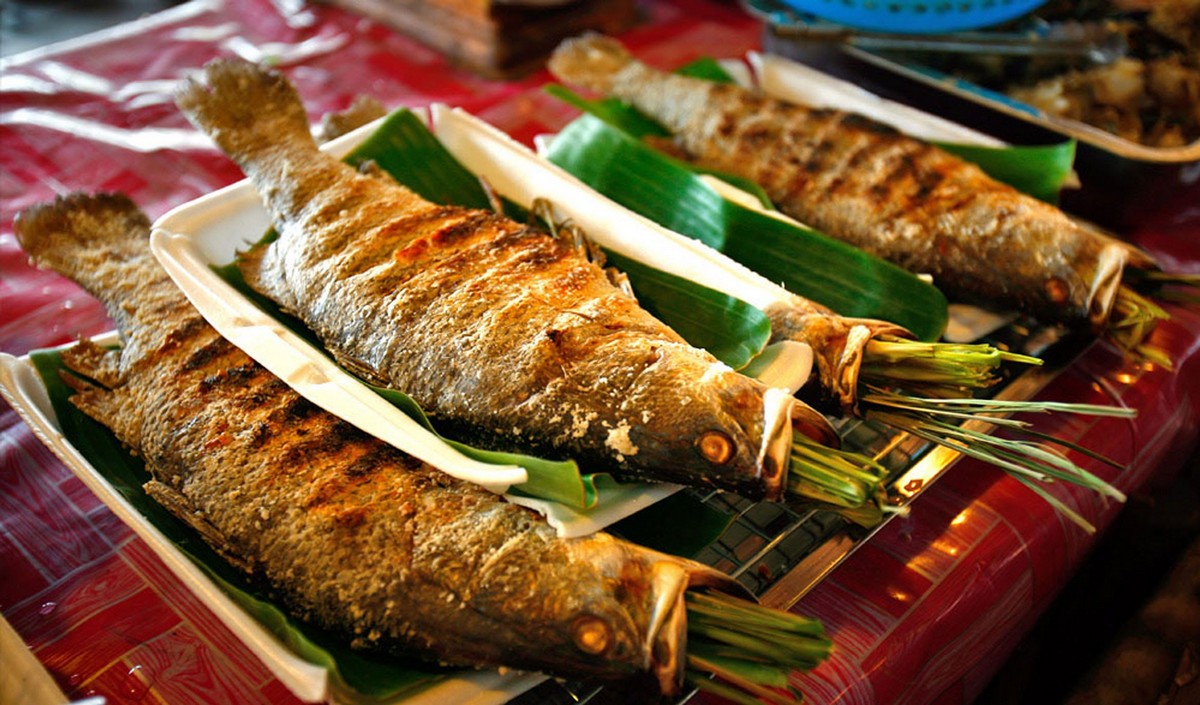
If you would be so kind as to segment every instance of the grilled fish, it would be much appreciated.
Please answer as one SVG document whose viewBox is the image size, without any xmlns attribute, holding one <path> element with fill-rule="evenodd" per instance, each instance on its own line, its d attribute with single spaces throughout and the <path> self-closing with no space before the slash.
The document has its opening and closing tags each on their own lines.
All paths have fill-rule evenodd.
<svg viewBox="0 0 1200 705">
<path fill-rule="evenodd" d="M 447 435 L 488 447 L 576 458 L 590 468 L 622 476 L 721 487 L 755 499 L 782 496 L 793 426 L 823 442 L 837 443 L 827 419 L 803 404 L 785 401 L 780 414 L 767 414 L 768 388 L 720 364 L 709 353 L 692 347 L 611 282 L 603 269 L 561 238 L 490 212 L 430 203 L 383 175 L 360 172 L 318 150 L 310 134 L 304 106 L 286 77 L 238 60 L 218 60 L 206 66 L 206 83 L 190 80 L 177 91 L 177 102 L 186 115 L 242 167 L 263 198 L 280 237 L 245 254 L 240 265 L 249 284 L 304 321 L 343 365 L 376 383 L 397 388 L 415 398 Z"/>
<path fill-rule="evenodd" d="M 686 625 L 685 589 L 702 585 L 739 593 L 739 586 L 723 574 L 700 564 L 663 555 L 604 534 L 563 540 L 537 515 L 480 488 L 454 479 L 359 431 L 305 401 L 210 328 L 156 263 L 148 247 L 149 221 L 125 196 L 75 194 L 21 213 L 15 227 L 21 245 L 39 265 L 71 277 L 103 301 L 123 336 L 123 349 L 110 351 L 84 341 L 64 353 L 65 363 L 83 378 L 69 376 L 75 406 L 105 425 L 145 460 L 152 477 L 145 489 L 234 564 L 270 586 L 297 616 L 347 637 L 356 646 L 423 656 L 446 664 L 511 667 L 576 677 L 652 673 L 665 693 L 675 692 L 681 676 Z"/>
<path fill-rule="evenodd" d="M 618 42 L 598 35 L 588 35 L 561 43 L 548 67 L 562 81 L 624 100 L 665 125 L 688 160 L 758 182 L 781 210 L 823 232 L 912 271 L 931 274 L 936 285 L 953 299 L 1025 311 L 1049 322 L 1089 326 L 1098 331 L 1107 323 L 1126 267 L 1154 269 L 1154 261 L 1143 252 L 1070 219 L 1058 209 L 992 179 L 974 165 L 863 116 L 836 110 L 810 108 L 767 98 L 744 88 L 664 73 L 634 59 Z"/>
</svg>

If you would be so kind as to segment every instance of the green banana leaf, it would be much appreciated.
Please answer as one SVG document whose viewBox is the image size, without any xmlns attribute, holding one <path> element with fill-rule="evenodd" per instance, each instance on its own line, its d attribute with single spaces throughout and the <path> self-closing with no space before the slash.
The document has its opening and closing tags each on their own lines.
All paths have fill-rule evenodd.
<svg viewBox="0 0 1200 705">
<path fill-rule="evenodd" d="M 745 207 L 724 198 L 692 171 L 592 115 L 584 115 L 567 126 L 552 142 L 547 158 L 615 201 L 675 231 L 705 243 L 792 292 L 821 303 L 846 316 L 878 318 L 901 324 L 925 341 L 940 337 L 948 318 L 946 299 L 937 289 L 900 268 L 812 230 L 779 220 L 768 213 Z"/>
<path fill-rule="evenodd" d="M 142 488 L 150 478 L 141 459 L 130 454 L 107 428 L 80 412 L 68 401 L 71 391 L 57 373 L 66 370 L 57 351 L 32 352 L 30 358 L 46 388 L 64 436 L 113 488 L 167 538 L 179 548 L 244 609 L 304 659 L 329 668 L 332 678 L 353 690 L 362 702 L 386 702 L 414 695 L 451 675 L 452 671 L 413 660 L 375 656 L 351 650 L 345 640 L 290 618 L 274 604 L 267 594 L 212 550 L 197 533 L 148 496 Z"/>
<path fill-rule="evenodd" d="M 995 147 L 935 142 L 941 148 L 977 165 L 994 179 L 1006 183 L 1023 192 L 1047 202 L 1056 203 L 1064 186 L 1073 173 L 1076 145 L 1074 139 L 1049 145 Z"/>
<path fill-rule="evenodd" d="M 610 252 L 605 252 L 606 258 L 626 274 L 640 303 L 683 336 L 692 345 L 703 348 L 734 369 L 741 369 L 765 347 L 770 335 L 769 321 L 761 311 L 731 296 L 693 283 Z M 388 117 L 373 134 L 345 158 L 351 164 L 373 161 L 404 185 L 432 202 L 488 209 L 490 201 L 478 178 L 460 165 L 414 113 L 400 109 Z M 528 218 L 527 214 L 510 204 L 504 205 L 511 218 Z"/>
<path fill-rule="evenodd" d="M 937 146 L 975 164 L 992 177 L 1039 199 L 1054 203 L 1072 175 L 1077 145 L 1075 139 L 1048 145 L 1012 145 L 997 147 L 934 141 Z M 549 84 L 543 88 L 547 93 L 640 139 L 648 137 L 668 137 L 671 132 L 653 119 L 646 116 L 622 101 L 614 98 L 586 99 L 560 84 Z M 675 73 L 716 82 L 732 83 L 733 79 L 715 59 L 704 57 L 680 68 Z M 740 177 L 725 175 L 692 165 L 700 173 L 713 174 L 750 193 L 766 198 L 756 184 Z"/>
</svg>

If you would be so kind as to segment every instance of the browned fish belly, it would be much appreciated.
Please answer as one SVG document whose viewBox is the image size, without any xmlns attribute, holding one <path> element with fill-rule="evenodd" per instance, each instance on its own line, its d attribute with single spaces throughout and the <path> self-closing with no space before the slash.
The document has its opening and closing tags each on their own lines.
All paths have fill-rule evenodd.
<svg viewBox="0 0 1200 705">
<path fill-rule="evenodd" d="M 206 541 L 236 565 L 269 584 L 298 617 L 347 636 L 355 645 L 416 654 L 448 664 L 542 670 L 559 675 L 612 677 L 650 671 L 668 693 L 679 683 L 686 618 L 682 594 L 688 584 L 738 589 L 726 576 L 702 565 L 662 555 L 602 534 L 580 539 L 560 539 L 539 516 L 474 486 L 456 480 L 364 434 L 311 405 L 222 338 L 203 321 L 155 261 L 148 248 L 149 220 L 125 197 L 75 195 L 21 213 L 16 224 L 17 239 L 39 264 L 75 279 L 104 302 L 122 333 L 124 349 L 110 352 L 84 342 L 64 354 L 68 365 L 89 381 L 72 377 L 76 406 L 105 425 L 145 460 L 153 478 L 145 487 L 150 495 L 200 532 Z"/>
<path fill-rule="evenodd" d="M 841 111 L 812 109 L 767 98 L 739 87 L 668 74 L 636 61 L 615 40 L 591 35 L 563 43 L 550 62 L 550 69 L 562 80 L 626 100 L 667 127 L 690 158 L 706 166 L 751 179 L 761 184 L 782 211 L 833 237 L 841 239 L 914 272 L 930 274 L 950 298 L 1026 311 L 1048 321 L 1103 327 L 1109 317 L 1125 266 L 1153 268 L 1149 256 L 1068 218 L 1056 208 L 991 179 L 976 166 L 865 117 Z"/>
<path fill-rule="evenodd" d="M 388 178 L 360 173 L 318 150 L 311 138 L 305 111 L 293 87 L 281 76 L 242 62 L 223 60 L 207 67 L 208 85 L 189 83 L 177 95 L 181 109 L 243 167 L 265 200 L 281 237 L 246 256 L 242 270 L 252 285 L 301 318 L 348 368 L 412 395 L 448 434 L 491 447 L 577 458 L 591 470 L 728 489 L 753 498 L 778 498 L 783 492 L 791 427 L 763 416 L 765 387 L 717 362 L 709 353 L 692 347 L 611 283 L 602 269 L 566 243 L 545 232 L 484 211 L 430 204 Z M 798 402 L 790 411 L 796 426 L 828 443 L 837 441 L 825 418 Z"/>
</svg>

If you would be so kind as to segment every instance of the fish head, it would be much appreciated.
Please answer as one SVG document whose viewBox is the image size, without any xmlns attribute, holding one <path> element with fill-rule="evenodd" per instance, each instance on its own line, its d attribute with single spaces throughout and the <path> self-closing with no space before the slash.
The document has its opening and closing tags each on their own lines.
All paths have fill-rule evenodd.
<svg viewBox="0 0 1200 705">
<path fill-rule="evenodd" d="M 706 354 L 685 354 L 678 351 L 662 351 L 652 364 L 644 368 L 630 384 L 620 406 L 621 472 L 636 475 L 642 467 L 652 469 L 653 478 L 693 485 L 704 484 L 738 493 L 751 499 L 780 499 L 785 491 L 793 432 L 799 432 L 825 444 L 837 444 L 836 434 L 824 416 L 795 399 L 787 390 L 771 388 L 726 366 Z"/>
<path fill-rule="evenodd" d="M 562 586 L 562 592 L 571 593 L 573 598 L 568 608 L 557 615 L 547 615 L 549 623 L 557 623 L 558 651 L 575 666 L 590 660 L 597 673 L 623 672 L 651 677 L 664 695 L 677 694 L 682 684 L 687 644 L 687 608 L 684 596 L 687 590 L 705 586 L 745 596 L 745 589 L 726 575 L 699 563 L 660 553 L 622 541 L 605 533 L 570 541 L 570 561 L 601 573 L 601 579 L 586 581 L 594 589 L 589 593 L 580 593 L 577 587 L 581 582 Z M 545 653 L 557 651 L 542 645 Z"/>
</svg>

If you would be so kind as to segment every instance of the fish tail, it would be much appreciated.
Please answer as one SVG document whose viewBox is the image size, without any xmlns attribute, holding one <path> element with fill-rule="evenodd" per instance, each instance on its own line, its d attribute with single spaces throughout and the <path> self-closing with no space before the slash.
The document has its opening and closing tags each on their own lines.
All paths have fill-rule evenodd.
<svg viewBox="0 0 1200 705">
<path fill-rule="evenodd" d="M 632 62 L 632 56 L 622 45 L 612 38 L 595 33 L 588 33 L 562 42 L 550 58 L 548 65 L 551 72 L 561 80 L 596 92 L 607 93 L 612 91 L 614 76 Z"/>
<path fill-rule="evenodd" d="M 224 58 L 213 60 L 204 66 L 204 82 L 193 78 L 183 82 L 176 91 L 176 103 L 192 123 L 211 136 L 220 149 L 245 167 L 245 160 L 262 151 L 282 143 L 300 144 L 315 150 L 316 144 L 311 132 L 305 108 L 297 91 L 283 74 L 240 59 Z"/>
<path fill-rule="evenodd" d="M 125 280 L 129 271 L 144 267 L 143 260 L 152 259 L 148 242 L 150 220 L 126 195 L 114 193 L 84 194 L 72 193 L 49 202 L 33 206 L 19 213 L 14 223 L 15 234 L 21 246 L 40 268 L 51 270 L 77 282 L 91 293 L 107 303 L 112 282 Z"/>
<path fill-rule="evenodd" d="M 72 193 L 50 202 L 33 206 L 19 213 L 13 225 L 17 240 L 37 266 L 53 271 L 74 281 L 102 302 L 129 347 L 156 341 L 140 339 L 149 335 L 139 330 L 159 331 L 164 320 L 188 310 L 187 300 L 158 263 L 149 247 L 150 219 L 128 196 L 116 193 Z"/>
</svg>

